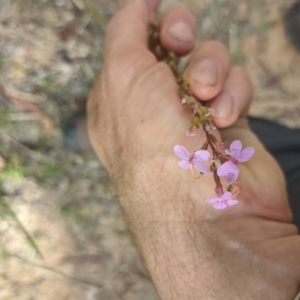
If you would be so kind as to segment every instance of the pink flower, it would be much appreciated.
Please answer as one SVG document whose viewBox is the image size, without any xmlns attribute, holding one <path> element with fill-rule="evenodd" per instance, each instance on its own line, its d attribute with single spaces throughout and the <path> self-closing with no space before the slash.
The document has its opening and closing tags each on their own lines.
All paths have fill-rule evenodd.
<svg viewBox="0 0 300 300">
<path fill-rule="evenodd" d="M 197 103 L 195 104 L 194 104 L 193 108 L 193 112 L 195 115 L 199 113 L 199 104 Z"/>
<path fill-rule="evenodd" d="M 212 131 L 217 129 L 216 128 L 216 127 L 210 125 L 206 125 L 205 128 L 206 132 L 207 131 L 210 135 Z"/>
<path fill-rule="evenodd" d="M 216 110 L 213 108 L 208 108 L 208 111 L 211 116 L 215 114 Z"/>
<path fill-rule="evenodd" d="M 210 154 L 208 151 L 204 150 L 200 150 L 196 151 L 191 155 L 189 153 L 186 148 L 180 145 L 176 145 L 173 149 L 176 156 L 182 159 L 178 162 L 178 166 L 183 169 L 189 169 L 191 166 L 194 167 L 198 170 L 203 173 L 207 173 L 211 171 L 209 168 L 202 163 L 206 161 L 210 158 Z"/>
<path fill-rule="evenodd" d="M 214 206 L 215 209 L 219 209 L 220 210 L 230 206 L 233 206 L 239 203 L 239 201 L 231 198 L 233 197 L 231 192 L 225 192 L 222 196 L 215 198 L 210 198 L 205 200 L 206 203 L 215 203 Z"/>
<path fill-rule="evenodd" d="M 224 163 L 218 168 L 217 172 L 218 176 L 222 177 L 226 177 L 227 182 L 230 184 L 234 183 L 237 179 L 239 174 L 239 170 L 237 166 L 238 162 L 245 162 L 249 160 L 254 155 L 255 151 L 253 147 L 248 147 L 242 150 L 242 144 L 239 140 L 235 140 L 237 141 L 232 142 L 230 146 L 229 155 L 234 159 Z"/>
</svg>

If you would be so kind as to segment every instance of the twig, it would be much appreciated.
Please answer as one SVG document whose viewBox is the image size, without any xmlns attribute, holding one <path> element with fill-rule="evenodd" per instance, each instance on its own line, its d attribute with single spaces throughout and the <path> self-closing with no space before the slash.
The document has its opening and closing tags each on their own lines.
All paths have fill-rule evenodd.
<svg viewBox="0 0 300 300">
<path fill-rule="evenodd" d="M 26 264 L 34 266 L 38 268 L 52 272 L 58 274 L 63 277 L 67 278 L 67 279 L 76 281 L 80 283 L 92 286 L 98 288 L 103 289 L 105 288 L 102 284 L 91 282 L 87 280 L 82 279 L 74 276 L 69 275 L 63 272 L 52 268 L 47 266 L 44 266 L 28 260 L 15 254 L 11 254 L 7 253 L 8 256 L 17 258 L 18 259 L 26 263 Z M 119 300 L 120 300 L 124 299 L 119 295 L 117 293 L 114 289 L 111 283 L 106 279 L 103 280 L 109 285 L 109 287 L 114 294 L 115 298 Z"/>
<path fill-rule="evenodd" d="M 43 99 L 43 97 L 41 96 L 32 94 L 17 90 L 10 88 L 5 88 L 6 93 L 8 96 L 12 96 L 16 97 L 21 98 L 29 102 L 38 103 L 42 101 Z"/>
<path fill-rule="evenodd" d="M 0 134 L 2 138 L 3 139 L 4 139 L 6 143 L 11 143 L 13 144 L 22 151 L 24 155 L 37 161 L 48 164 L 53 162 L 56 161 L 52 158 L 50 158 L 38 152 L 34 151 L 30 149 L 13 138 L 2 130 L 0 128 Z"/>
<path fill-rule="evenodd" d="M 72 280 L 85 284 L 93 286 L 99 288 L 103 289 L 104 288 L 103 285 L 96 283 L 91 282 L 87 280 L 81 279 L 77 277 L 69 275 L 61 271 L 54 269 L 50 267 L 41 265 L 32 261 L 30 261 L 18 255 L 14 254 L 8 254 L 10 253 L 6 254 L 11 257 L 14 257 L 26 263 L 26 264 L 34 266 L 41 269 L 49 271 L 55 273 Z"/>
<path fill-rule="evenodd" d="M 12 121 L 35 121 L 40 119 L 40 117 L 35 114 L 31 113 L 9 113 L 9 119 Z"/>
</svg>

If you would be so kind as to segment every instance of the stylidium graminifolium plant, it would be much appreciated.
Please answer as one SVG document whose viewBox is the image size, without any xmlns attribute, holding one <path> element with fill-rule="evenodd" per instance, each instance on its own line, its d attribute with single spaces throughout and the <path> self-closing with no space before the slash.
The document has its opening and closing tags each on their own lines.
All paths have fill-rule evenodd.
<svg viewBox="0 0 300 300">
<path fill-rule="evenodd" d="M 199 178 L 204 174 L 208 174 L 212 173 L 216 185 L 215 190 L 216 196 L 205 200 L 205 203 L 214 203 L 214 208 L 220 210 L 233 206 L 239 203 L 235 198 L 240 191 L 237 182 L 239 171 L 238 165 L 251 159 L 255 152 L 254 147 L 247 147 L 243 149 L 241 141 L 237 140 L 233 141 L 228 148 L 225 141 L 219 141 L 213 133 L 216 128 L 213 123 L 212 117 L 216 110 L 208 107 L 193 95 L 191 91 L 189 82 L 183 76 L 179 74 L 177 70 L 179 59 L 175 53 L 166 50 L 161 46 L 159 36 L 159 30 L 156 24 L 151 24 L 149 32 L 149 48 L 156 56 L 159 61 L 163 61 L 170 67 L 173 72 L 179 87 L 179 96 L 182 104 L 191 111 L 192 116 L 190 126 L 186 133 L 191 138 L 196 135 L 195 130 L 202 129 L 205 134 L 206 140 L 201 148 L 194 150 L 191 154 L 183 145 L 175 145 L 173 149 L 175 155 L 179 158 L 178 165 L 181 169 L 190 170 L 195 179 Z M 195 174 L 198 170 L 199 174 Z"/>
</svg>

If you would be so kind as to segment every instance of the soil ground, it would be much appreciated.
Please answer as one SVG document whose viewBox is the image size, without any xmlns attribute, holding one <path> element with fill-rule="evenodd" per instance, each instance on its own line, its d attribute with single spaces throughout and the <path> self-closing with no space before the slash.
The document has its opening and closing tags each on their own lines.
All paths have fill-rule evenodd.
<svg viewBox="0 0 300 300">
<path fill-rule="evenodd" d="M 118 7 L 117 1 L 100 0 L 0 0 L 0 166 L 1 172 L 0 239 L 0 299 L 7 300 L 157 300 L 156 294 L 139 260 L 118 207 L 116 193 L 101 163 L 92 155 L 80 155 L 65 148 L 63 144 L 63 130 L 74 115 L 78 114 L 84 106 L 90 89 L 101 68 L 101 52 L 105 25 Z M 230 49 L 233 63 L 240 65 L 249 72 L 255 87 L 250 114 L 274 120 L 291 127 L 300 127 L 300 53 L 295 50 L 286 36 L 282 19 L 293 0 L 188 0 L 184 1 L 164 0 L 161 13 L 178 4 L 184 4 L 191 9 L 197 19 L 199 30 L 199 42 L 208 39 L 216 39 L 226 44 Z M 44 258 L 39 257 L 33 244 L 37 245 Z"/>
</svg>

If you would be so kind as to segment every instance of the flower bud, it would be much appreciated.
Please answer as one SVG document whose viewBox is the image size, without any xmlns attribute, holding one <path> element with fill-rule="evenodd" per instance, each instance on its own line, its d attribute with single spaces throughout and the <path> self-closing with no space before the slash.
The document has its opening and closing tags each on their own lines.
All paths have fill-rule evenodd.
<svg viewBox="0 0 300 300">
<path fill-rule="evenodd" d="M 199 108 L 199 114 L 204 116 L 208 114 L 208 108 L 202 105 L 200 105 Z"/>
<path fill-rule="evenodd" d="M 169 51 L 168 54 L 169 58 L 173 60 L 177 59 L 176 58 L 176 56 L 174 52 L 173 51 Z"/>
<path fill-rule="evenodd" d="M 154 39 L 159 39 L 159 32 L 158 31 L 154 31 L 153 36 Z"/>
<path fill-rule="evenodd" d="M 162 53 L 162 47 L 158 45 L 155 47 L 155 52 L 157 55 L 161 55 Z"/>
<path fill-rule="evenodd" d="M 192 96 L 188 97 L 187 101 L 187 105 L 191 107 L 193 107 L 195 105 L 196 101 L 197 100 L 193 97 Z"/>
<path fill-rule="evenodd" d="M 191 123 L 192 127 L 200 128 L 199 127 L 200 122 L 199 117 L 196 116 L 192 118 Z"/>
</svg>

